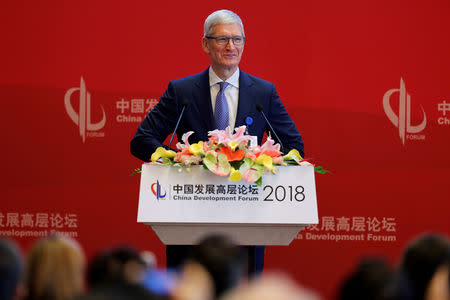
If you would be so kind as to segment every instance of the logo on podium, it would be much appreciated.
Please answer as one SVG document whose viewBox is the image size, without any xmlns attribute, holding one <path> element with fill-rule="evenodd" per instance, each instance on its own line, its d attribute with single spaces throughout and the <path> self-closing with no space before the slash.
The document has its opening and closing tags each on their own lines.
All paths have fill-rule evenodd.
<svg viewBox="0 0 450 300">
<path fill-rule="evenodd" d="M 391 89 L 386 92 L 383 97 L 383 107 L 386 114 L 388 118 L 394 126 L 398 128 L 399 136 L 404 146 L 405 144 L 405 139 L 418 140 L 424 140 L 426 136 L 422 135 L 416 135 L 416 133 L 423 131 L 425 127 L 427 122 L 425 113 L 422 106 L 421 107 L 423 115 L 423 119 L 421 123 L 417 125 L 411 125 L 411 99 L 410 95 L 406 92 L 405 83 L 401 77 L 400 84 L 400 89 Z M 394 112 L 392 108 L 390 103 L 390 99 L 393 94 L 399 92 L 399 110 L 398 115 Z"/>
<path fill-rule="evenodd" d="M 82 138 L 84 144 L 86 136 L 96 136 L 94 137 L 104 136 L 104 133 L 101 134 L 94 131 L 98 131 L 104 127 L 106 122 L 106 117 L 105 112 L 102 106 L 100 106 L 103 114 L 102 119 L 98 122 L 94 124 L 91 120 L 91 97 L 90 93 L 86 90 L 86 86 L 83 77 L 81 77 L 80 84 L 80 88 L 70 88 L 66 93 L 64 97 L 64 101 L 65 107 L 67 113 L 71 119 L 78 127 L 80 135 Z M 72 105 L 71 100 L 71 96 L 75 91 L 79 91 L 79 105 L 78 112 L 76 112 Z"/>
<path fill-rule="evenodd" d="M 158 179 L 157 182 L 152 184 L 151 187 L 152 192 L 156 197 L 159 202 L 160 199 L 164 200 L 164 197 L 165 199 L 167 193 L 164 190 L 164 194 L 161 194 L 162 189 L 161 184 L 160 186 Z M 155 191 L 155 187 L 156 185 L 156 189 Z"/>
</svg>

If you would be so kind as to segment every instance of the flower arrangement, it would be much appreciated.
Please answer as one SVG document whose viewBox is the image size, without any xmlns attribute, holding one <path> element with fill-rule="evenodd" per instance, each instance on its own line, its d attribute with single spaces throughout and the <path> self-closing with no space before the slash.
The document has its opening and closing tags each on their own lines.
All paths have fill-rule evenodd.
<svg viewBox="0 0 450 300">
<path fill-rule="evenodd" d="M 262 173 L 267 172 L 276 173 L 279 165 L 285 166 L 289 164 L 302 165 L 312 165 L 302 158 L 297 150 L 293 149 L 286 155 L 282 156 L 280 149 L 280 145 L 275 143 L 271 137 L 268 137 L 265 143 L 260 146 L 256 145 L 256 138 L 245 134 L 246 130 L 245 125 L 235 129 L 234 134 L 229 126 L 224 130 L 215 130 L 209 132 L 209 140 L 196 143 L 190 144 L 188 140 L 189 136 L 193 134 L 192 131 L 185 133 L 182 137 L 182 143 L 177 143 L 176 146 L 179 152 L 168 150 L 159 146 L 151 156 L 151 163 L 173 166 L 186 167 L 188 172 L 191 165 L 202 165 L 211 172 L 219 176 L 228 176 L 229 181 L 237 181 L 244 180 L 245 182 L 254 183 L 260 186 L 262 183 Z M 315 171 L 322 174 L 328 172 L 321 167 L 315 167 Z M 134 173 L 140 172 L 140 169 L 136 169 Z"/>
</svg>

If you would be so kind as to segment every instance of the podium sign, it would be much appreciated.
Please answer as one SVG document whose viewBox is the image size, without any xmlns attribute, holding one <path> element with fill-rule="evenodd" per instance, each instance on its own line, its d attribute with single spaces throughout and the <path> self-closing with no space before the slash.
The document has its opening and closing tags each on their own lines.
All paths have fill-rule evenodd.
<svg viewBox="0 0 450 300">
<path fill-rule="evenodd" d="M 314 168 L 310 166 L 299 166 L 279 167 L 279 171 L 276 175 L 270 174 L 263 174 L 263 183 L 261 187 L 244 181 L 234 182 L 228 181 L 226 177 L 219 177 L 200 166 L 192 166 L 189 173 L 184 169 L 180 172 L 179 168 L 150 164 L 143 164 L 142 169 L 138 216 L 138 221 L 151 226 L 164 244 L 194 244 L 206 234 L 219 233 L 230 235 L 237 242 L 244 245 L 284 245 L 289 244 L 298 232 L 305 226 L 318 223 L 318 218 L 314 174 Z"/>
</svg>

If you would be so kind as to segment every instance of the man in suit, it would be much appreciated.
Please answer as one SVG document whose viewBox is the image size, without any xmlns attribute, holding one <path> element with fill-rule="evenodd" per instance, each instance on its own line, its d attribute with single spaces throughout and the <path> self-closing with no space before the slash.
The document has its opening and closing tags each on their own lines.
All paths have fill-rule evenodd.
<svg viewBox="0 0 450 300">
<path fill-rule="evenodd" d="M 246 39 L 242 22 L 238 15 L 228 10 L 219 10 L 208 16 L 204 25 L 204 35 L 202 39 L 202 48 L 210 57 L 211 65 L 202 73 L 171 81 L 159 102 L 141 123 L 131 143 L 131 150 L 132 154 L 144 161 L 149 161 L 152 153 L 160 146 L 167 147 L 161 144 L 174 129 L 183 107 L 185 111 L 177 130 L 178 137 L 189 131 L 195 132 L 188 138 L 190 143 L 208 140 L 208 132 L 217 129 L 224 129 L 229 125 L 232 129 L 246 124 L 249 135 L 257 136 L 259 145 L 262 140 L 264 132 L 268 131 L 272 136 L 277 135 L 282 143 L 282 151 L 286 153 L 292 149 L 297 149 L 303 157 L 303 144 L 301 136 L 277 94 L 275 86 L 271 83 L 250 75 L 241 71 L 238 66 L 242 56 Z M 261 272 L 263 263 L 264 247 L 256 247 L 256 252 L 252 246 L 250 252 L 250 257 L 255 255 L 254 267 L 256 272 Z M 179 248 L 167 247 L 168 266 L 174 266 L 179 263 L 176 252 L 180 253 Z M 274 130 L 272 133 L 261 112 L 266 115 Z"/>
</svg>

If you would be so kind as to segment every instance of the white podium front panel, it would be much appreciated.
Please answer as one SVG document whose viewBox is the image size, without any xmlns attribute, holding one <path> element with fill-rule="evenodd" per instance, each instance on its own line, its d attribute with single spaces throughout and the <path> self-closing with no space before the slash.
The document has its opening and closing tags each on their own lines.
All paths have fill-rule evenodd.
<svg viewBox="0 0 450 300">
<path fill-rule="evenodd" d="M 256 224 L 302 225 L 318 223 L 318 218 L 314 174 L 314 168 L 310 166 L 299 166 L 279 167 L 279 171 L 276 175 L 270 174 L 263 174 L 263 183 L 261 187 L 243 181 L 235 182 L 228 181 L 226 177 L 219 177 L 200 166 L 194 166 L 189 173 L 184 169 L 180 173 L 178 168 L 151 164 L 143 164 L 142 169 L 138 216 L 138 222 L 149 224 L 211 224 Z"/>
</svg>

